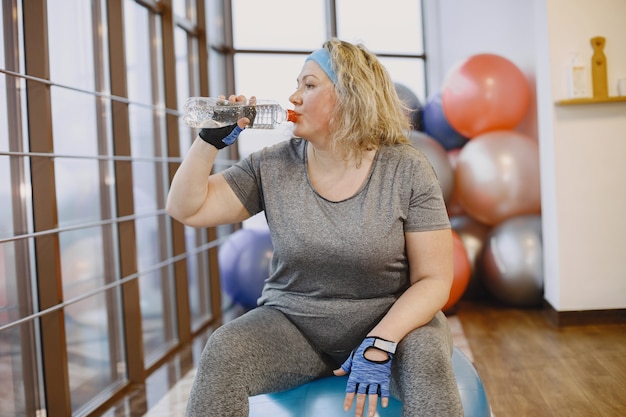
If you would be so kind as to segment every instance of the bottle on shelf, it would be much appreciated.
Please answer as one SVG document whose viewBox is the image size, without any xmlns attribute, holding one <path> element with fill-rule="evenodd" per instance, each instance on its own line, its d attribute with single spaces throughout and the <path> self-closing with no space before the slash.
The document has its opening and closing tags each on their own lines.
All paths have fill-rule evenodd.
<svg viewBox="0 0 626 417">
<path fill-rule="evenodd" d="M 221 99 L 212 97 L 190 97 L 186 101 L 183 107 L 183 120 L 187 126 L 198 128 L 216 128 L 236 123 L 239 118 L 248 117 L 251 121 L 249 128 L 264 129 L 272 129 L 277 127 L 285 121 L 296 122 L 296 113 L 292 110 L 286 110 L 281 107 L 279 103 L 269 100 L 257 100 L 253 105 L 249 100 L 245 102 L 232 102 L 225 99 Z"/>
<path fill-rule="evenodd" d="M 588 71 L 586 67 L 579 59 L 578 53 L 574 52 L 572 55 L 570 64 L 568 70 L 568 94 L 570 99 L 589 97 L 588 88 Z"/>
</svg>

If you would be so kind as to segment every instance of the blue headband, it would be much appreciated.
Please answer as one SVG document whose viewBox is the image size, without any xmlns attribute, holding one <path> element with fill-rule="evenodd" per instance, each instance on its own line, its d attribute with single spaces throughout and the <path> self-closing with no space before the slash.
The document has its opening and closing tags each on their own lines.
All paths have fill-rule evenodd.
<svg viewBox="0 0 626 417">
<path fill-rule="evenodd" d="M 330 56 L 328 52 L 325 48 L 322 48 L 317 50 L 312 53 L 306 58 L 305 62 L 311 60 L 315 61 L 322 69 L 333 83 L 333 84 L 337 84 L 337 76 L 335 72 L 332 67 Z"/>
</svg>

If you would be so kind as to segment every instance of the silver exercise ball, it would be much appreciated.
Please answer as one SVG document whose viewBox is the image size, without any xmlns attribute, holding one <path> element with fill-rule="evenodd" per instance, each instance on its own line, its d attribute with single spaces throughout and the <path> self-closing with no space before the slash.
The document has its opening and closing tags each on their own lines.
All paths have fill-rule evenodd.
<svg viewBox="0 0 626 417">
<path fill-rule="evenodd" d="M 410 132 L 409 138 L 414 147 L 421 151 L 430 162 L 437 176 L 445 202 L 448 203 L 452 197 L 454 189 L 454 171 L 445 148 L 437 141 L 425 133 L 414 130 Z"/>
<path fill-rule="evenodd" d="M 529 307 L 538 306 L 543 300 L 543 256 L 541 218 L 539 215 L 526 215 L 516 217 L 506 220 L 492 229 L 485 243 L 481 259 L 483 279 L 487 291 L 498 300 L 510 306 L 519 307 Z"/>
</svg>

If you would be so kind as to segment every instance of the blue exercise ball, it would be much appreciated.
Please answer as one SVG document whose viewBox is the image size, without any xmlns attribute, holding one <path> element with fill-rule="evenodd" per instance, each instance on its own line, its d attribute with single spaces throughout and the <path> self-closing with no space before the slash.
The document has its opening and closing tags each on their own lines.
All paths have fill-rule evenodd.
<svg viewBox="0 0 626 417">
<path fill-rule="evenodd" d="M 273 252 L 273 246 L 270 235 L 269 230 L 241 229 L 230 235 L 220 247 L 218 254 L 222 290 L 232 298 L 233 302 L 247 309 L 255 308 L 262 291 L 264 283 L 269 275 L 269 268 Z"/>
<path fill-rule="evenodd" d="M 253 396 L 249 398 L 250 408 L 249 417 L 343 417 L 350 415 L 343 411 L 343 404 L 348 376 L 338 377 L 332 376 L 319 379 L 292 389 L 276 393 Z M 455 346 L 452 357 L 452 363 L 464 412 L 464 417 L 491 417 L 491 412 L 483 383 L 471 361 Z M 390 398 L 388 407 L 384 408 L 379 405 L 377 409 L 377 416 L 384 417 L 400 417 L 402 413 L 402 403 L 394 398 Z"/>
<path fill-rule="evenodd" d="M 453 128 L 449 123 L 444 113 L 441 98 L 441 92 L 437 92 L 428 99 L 423 112 L 423 123 L 425 132 L 439 142 L 446 150 L 450 150 L 463 147 L 468 142 L 468 138 L 464 137 Z"/>
<path fill-rule="evenodd" d="M 454 347 L 452 358 L 452 363 L 463 408 L 464 413 L 464 417 L 491 417 L 491 410 L 486 393 L 484 385 L 476 369 L 471 362 L 458 348 Z"/>
</svg>

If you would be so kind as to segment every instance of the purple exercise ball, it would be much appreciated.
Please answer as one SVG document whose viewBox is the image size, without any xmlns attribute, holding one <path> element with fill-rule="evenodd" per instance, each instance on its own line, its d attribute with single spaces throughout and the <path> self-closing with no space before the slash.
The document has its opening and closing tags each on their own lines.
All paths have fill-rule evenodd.
<svg viewBox="0 0 626 417">
<path fill-rule="evenodd" d="M 441 96 L 441 92 L 437 92 L 427 100 L 423 113 L 423 119 L 424 131 L 440 143 L 446 150 L 450 150 L 463 147 L 468 141 L 468 139 L 455 130 L 449 123 L 443 111 Z"/>
</svg>

